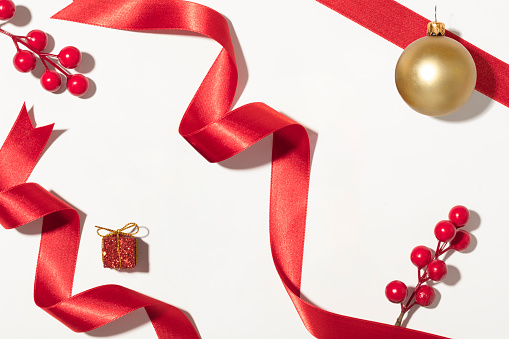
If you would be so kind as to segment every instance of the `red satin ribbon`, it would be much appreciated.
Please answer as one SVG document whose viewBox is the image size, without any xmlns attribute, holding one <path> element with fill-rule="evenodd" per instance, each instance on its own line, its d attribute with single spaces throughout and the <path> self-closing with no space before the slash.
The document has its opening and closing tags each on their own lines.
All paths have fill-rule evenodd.
<svg viewBox="0 0 509 339">
<path fill-rule="evenodd" d="M 37 305 L 74 331 L 79 332 L 88 331 L 110 322 L 141 307 L 145 307 L 158 336 L 162 338 L 200 338 L 185 315 L 175 307 L 124 287 L 116 285 L 106 285 L 93 288 L 72 297 L 72 288 L 79 245 L 80 227 L 79 216 L 75 210 L 36 183 L 24 183 L 35 165 L 52 131 L 52 125 L 38 128 L 33 128 L 24 105 L 0 152 L 0 223 L 7 229 L 15 228 L 40 218 L 44 216 L 34 290 L 34 300 Z"/>
<path fill-rule="evenodd" d="M 56 14 L 54 18 L 119 29 L 136 30 L 179 29 L 203 34 L 217 41 L 223 48 L 199 88 L 181 121 L 179 133 L 210 162 L 221 161 L 238 153 L 269 134 L 274 133 L 272 168 L 270 212 L 270 240 L 275 267 L 305 326 L 312 335 L 319 338 L 354 338 L 409 339 L 442 338 L 434 335 L 331 313 L 310 304 L 300 298 L 300 290 L 310 165 L 309 142 L 305 128 L 262 103 L 252 103 L 229 112 L 237 83 L 237 69 L 227 23 L 221 15 L 207 7 L 186 1 L 154 0 L 141 2 L 136 0 L 75 0 L 72 4 Z M 7 228 L 13 228 L 45 215 L 43 227 L 35 288 L 35 302 L 74 331 L 87 331 L 107 323 L 139 307 L 145 307 L 160 338 L 195 338 L 199 336 L 181 310 L 131 290 L 115 285 L 100 286 L 74 296 L 71 294 L 79 237 L 79 222 L 76 212 L 36 184 L 22 184 L 32 169 L 25 164 L 34 165 L 40 153 L 40 138 L 25 133 L 28 142 L 34 146 L 18 152 L 8 151 L 23 138 L 12 131 L 0 153 L 0 168 L 10 180 L 0 191 L 0 222 Z M 416 28 L 423 18 L 391 0 L 344 1 L 320 1 L 401 46 L 405 46 L 418 35 Z M 505 104 L 505 98 L 489 80 L 489 71 L 494 69 L 493 65 L 506 69 L 506 65 L 482 51 L 474 59 L 490 66 L 488 71 L 478 65 L 478 90 Z M 404 21 L 412 29 L 382 34 L 383 23 L 395 19 Z M 28 173 L 18 176 L 11 174 L 17 171 L 11 159 L 30 159 L 16 162 L 28 168 Z M 499 86 L 506 84 L 498 81 Z"/>
<path fill-rule="evenodd" d="M 16 121 L 0 151 L 0 191 L 6 190 L 5 189 L 25 182 L 28 178 L 36 164 L 39 157 L 52 131 L 53 125 L 33 129 L 27 113 L 25 104 L 23 104 L 21 111 Z"/>
</svg>

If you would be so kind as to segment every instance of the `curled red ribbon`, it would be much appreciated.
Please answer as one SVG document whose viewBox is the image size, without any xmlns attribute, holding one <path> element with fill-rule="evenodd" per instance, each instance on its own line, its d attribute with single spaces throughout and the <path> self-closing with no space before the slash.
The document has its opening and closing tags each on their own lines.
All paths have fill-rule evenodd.
<svg viewBox="0 0 509 339">
<path fill-rule="evenodd" d="M 39 185 L 25 182 L 36 163 L 52 131 L 52 125 L 38 128 L 33 128 L 24 105 L 0 152 L 0 224 L 7 229 L 15 228 L 40 218 L 44 217 L 35 279 L 34 294 L 35 304 L 76 332 L 88 331 L 110 322 L 141 307 L 145 307 L 158 336 L 162 338 L 199 338 L 198 334 L 185 315 L 178 308 L 118 285 L 106 285 L 93 288 L 72 297 L 72 288 L 79 245 L 80 225 L 78 213 L 72 208 Z"/>
<path fill-rule="evenodd" d="M 223 48 L 200 86 L 181 121 L 179 133 L 210 162 L 221 161 L 238 153 L 270 134 L 274 133 L 270 202 L 270 243 L 275 267 L 305 326 L 312 335 L 319 338 L 342 338 L 421 339 L 442 338 L 431 334 L 331 313 L 312 305 L 300 298 L 300 290 L 310 166 L 309 140 L 305 129 L 297 123 L 262 103 L 252 103 L 229 112 L 237 85 L 237 72 L 234 53 L 226 20 L 218 13 L 207 7 L 186 1 L 156 0 L 147 1 L 125 0 L 75 0 L 72 4 L 56 14 L 54 18 L 125 30 L 144 30 L 177 29 L 203 34 L 220 43 Z M 177 308 L 139 293 L 117 285 L 100 286 L 71 297 L 71 292 L 79 238 L 79 220 L 76 212 L 37 184 L 24 184 L 38 157 L 49 135 L 37 135 L 26 124 L 27 119 L 23 110 L 18 119 L 23 128 L 16 123 L 0 152 L 0 179 L 7 178 L 6 184 L 0 188 L 0 222 L 7 228 L 12 228 L 44 216 L 35 288 L 35 300 L 38 305 L 74 331 L 87 331 L 107 323 L 140 307 L 145 307 L 159 338 L 197 338 L 198 334 L 183 313 Z M 423 18 L 391 0 L 343 0 L 321 2 L 360 23 L 391 41 L 403 46 L 416 38 L 417 32 L 415 27 Z M 479 72 L 477 89 L 506 105 L 507 97 L 490 82 L 492 69 L 507 69 L 507 65 L 477 48 L 478 56 L 474 56 Z M 385 36 L 377 29 L 389 18 L 405 19 L 401 22 L 415 28 L 386 33 L 394 36 Z M 503 89 L 508 88 L 503 76 L 499 74 L 496 85 Z M 16 149 L 21 141 L 27 142 L 27 147 Z M 15 175 L 19 165 L 26 173 Z M 485 72 L 482 62 L 490 68 Z"/>
</svg>

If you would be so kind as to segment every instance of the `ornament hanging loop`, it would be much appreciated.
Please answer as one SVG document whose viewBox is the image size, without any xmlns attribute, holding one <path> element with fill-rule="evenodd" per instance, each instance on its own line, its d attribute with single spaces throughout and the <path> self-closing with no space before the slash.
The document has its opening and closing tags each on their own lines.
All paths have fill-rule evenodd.
<svg viewBox="0 0 509 339">
<path fill-rule="evenodd" d="M 460 42 L 445 36 L 445 23 L 433 21 L 427 24 L 427 36 L 421 38 L 408 45 L 401 55 L 396 66 L 395 74 L 396 86 L 403 99 L 411 108 L 420 113 L 431 116 L 441 116 L 454 112 L 467 102 L 476 86 L 477 73 L 474 60 L 467 49 Z"/>
<path fill-rule="evenodd" d="M 437 21 L 437 7 L 435 4 L 435 20 L 431 22 L 428 23 L 427 28 L 427 35 L 430 36 L 445 36 L 445 24 Z"/>
</svg>

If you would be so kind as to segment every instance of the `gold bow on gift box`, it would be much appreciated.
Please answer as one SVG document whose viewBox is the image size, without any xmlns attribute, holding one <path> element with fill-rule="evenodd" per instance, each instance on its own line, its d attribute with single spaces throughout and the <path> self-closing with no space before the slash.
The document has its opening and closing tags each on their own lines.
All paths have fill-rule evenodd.
<svg viewBox="0 0 509 339">
<path fill-rule="evenodd" d="M 105 227 L 95 226 L 97 228 L 97 234 L 102 237 L 102 253 L 103 267 L 108 268 L 117 268 L 115 269 L 126 268 L 131 269 L 135 268 L 137 260 L 137 243 L 135 235 L 139 232 L 139 226 L 135 223 L 129 223 L 120 229 L 114 230 Z M 102 230 L 109 231 L 110 233 L 103 235 L 99 232 Z M 130 233 L 123 232 L 134 226 L 134 228 Z M 124 265 L 122 268 L 122 261 L 124 261 Z M 116 246 L 116 254 L 114 253 Z"/>
</svg>

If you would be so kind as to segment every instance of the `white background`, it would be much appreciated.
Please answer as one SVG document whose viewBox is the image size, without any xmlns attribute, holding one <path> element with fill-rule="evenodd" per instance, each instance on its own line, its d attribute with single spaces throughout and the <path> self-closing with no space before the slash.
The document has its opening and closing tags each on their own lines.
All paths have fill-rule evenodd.
<svg viewBox="0 0 509 339">
<path fill-rule="evenodd" d="M 313 0 L 261 0 L 255 1 L 211 0 L 199 1 L 225 15 L 233 27 L 232 35 L 239 63 L 241 96 L 235 106 L 261 100 L 315 132 L 302 291 L 309 300 L 328 311 L 393 324 L 399 313 L 399 306 L 389 303 L 384 296 L 385 285 L 394 278 L 415 286 L 416 272 L 408 257 L 414 245 L 436 246 L 432 228 L 456 204 L 465 204 L 472 212 L 472 248 L 465 253 L 456 253 L 447 260 L 451 271 L 446 281 L 435 286 L 440 296 L 431 309 L 419 308 L 411 317 L 407 327 L 456 338 L 503 338 L 507 312 L 507 264 L 509 164 L 507 157 L 509 109 L 476 92 L 462 110 L 440 119 L 416 114 L 400 99 L 394 84 L 394 69 L 401 49 Z M 214 41 L 194 35 L 137 33 L 113 30 L 48 19 L 68 4 L 68 0 L 49 1 L 21 0 L 17 19 L 1 27 L 20 36 L 37 27 L 51 34 L 55 54 L 64 46 L 73 45 L 84 51 L 83 71 L 92 81 L 91 95 L 81 100 L 67 93 L 55 94 L 44 92 L 34 74 L 19 74 L 11 64 L 15 49 L 8 37 L 0 38 L 0 99 L 0 141 L 5 138 L 25 100 L 38 126 L 56 123 L 52 141 L 30 178 L 77 208 L 84 219 L 73 294 L 106 283 L 120 284 L 174 305 L 190 313 L 203 338 L 309 338 L 274 269 L 269 249 L 268 220 L 271 138 L 220 164 L 209 164 L 176 133 L 181 116 L 220 49 Z M 2 265 L 0 323 L 3 338 L 82 338 L 86 337 L 153 338 L 157 337 L 143 309 L 88 334 L 75 334 L 33 304 L 33 284 L 40 234 L 40 222 L 0 233 L 0 261 Z M 502 60 L 509 61 L 509 48 L 506 42 L 508 3 L 500 1 L 404 1 L 399 2 L 431 20 L 436 3 L 440 20 L 464 38 Z M 132 221 L 146 227 L 140 250 L 140 268 L 134 272 L 121 272 L 102 268 L 96 225 L 117 229 Z"/>
</svg>

